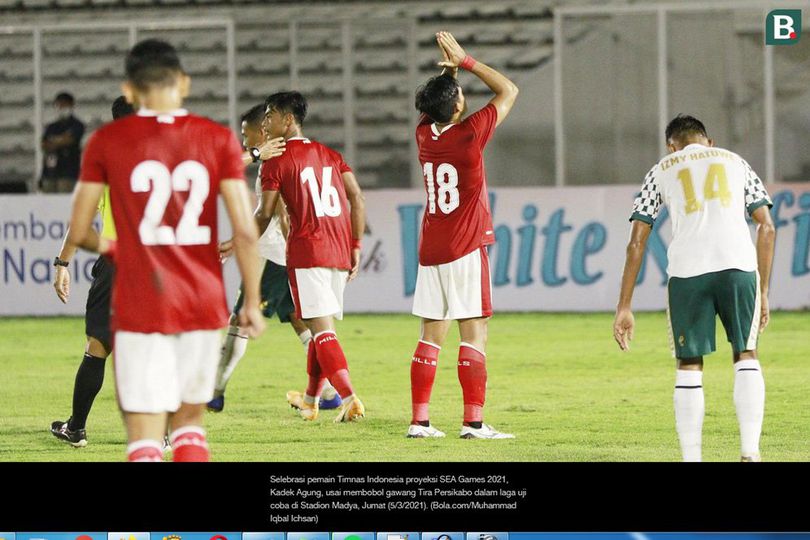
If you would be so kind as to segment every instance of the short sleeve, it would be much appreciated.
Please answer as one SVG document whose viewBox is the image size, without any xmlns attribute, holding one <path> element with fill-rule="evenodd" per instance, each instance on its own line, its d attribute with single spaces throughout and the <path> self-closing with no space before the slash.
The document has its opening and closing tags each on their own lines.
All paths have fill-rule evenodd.
<svg viewBox="0 0 810 540">
<path fill-rule="evenodd" d="M 103 143 L 101 132 L 96 131 L 89 139 L 82 156 L 81 165 L 81 169 L 79 177 L 80 181 L 98 183 L 107 183 L 107 170 L 104 162 Z"/>
<path fill-rule="evenodd" d="M 464 120 L 464 123 L 468 125 L 472 130 L 482 149 L 488 143 L 494 133 L 497 122 L 497 109 L 494 105 L 490 103 Z"/>
<path fill-rule="evenodd" d="M 750 216 L 757 208 L 767 205 L 769 209 L 773 206 L 772 202 L 762 181 L 748 163 L 744 160 L 742 160 L 745 173 L 745 187 L 744 191 L 746 208 Z"/>
<path fill-rule="evenodd" d="M 279 191 L 282 177 L 280 164 L 278 159 L 272 159 L 262 162 L 259 171 L 259 176 L 261 180 L 261 187 L 262 191 Z"/>
<path fill-rule="evenodd" d="M 350 166 L 346 163 L 343 157 L 340 153 L 336 152 L 336 156 L 338 160 L 338 165 L 340 173 L 353 172 L 353 171 Z"/>
<path fill-rule="evenodd" d="M 245 167 L 242 158 L 242 149 L 239 142 L 233 133 L 227 130 L 227 139 L 222 148 L 220 167 L 220 176 L 219 180 L 234 179 L 245 180 L 244 171 Z"/>
<path fill-rule="evenodd" d="M 629 221 L 638 220 L 653 225 L 659 213 L 662 204 L 662 200 L 657 175 L 659 168 L 657 163 L 646 175 L 641 191 L 635 198 L 633 206 L 633 212 Z"/>
</svg>

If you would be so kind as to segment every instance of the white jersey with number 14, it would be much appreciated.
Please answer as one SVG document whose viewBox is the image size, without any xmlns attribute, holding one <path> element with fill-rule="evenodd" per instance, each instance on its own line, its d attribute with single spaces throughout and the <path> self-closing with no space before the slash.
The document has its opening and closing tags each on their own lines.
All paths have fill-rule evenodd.
<svg viewBox="0 0 810 540">
<path fill-rule="evenodd" d="M 757 269 L 756 251 L 746 217 L 763 205 L 771 206 L 771 201 L 762 182 L 747 162 L 738 155 L 725 149 L 692 144 L 679 151 L 668 155 L 659 161 L 647 174 L 640 194 L 635 198 L 631 220 L 636 219 L 652 224 L 659 214 L 662 204 L 667 206 L 672 222 L 672 239 L 668 251 L 668 273 L 670 277 L 686 278 L 729 269 L 752 271 Z"/>
</svg>

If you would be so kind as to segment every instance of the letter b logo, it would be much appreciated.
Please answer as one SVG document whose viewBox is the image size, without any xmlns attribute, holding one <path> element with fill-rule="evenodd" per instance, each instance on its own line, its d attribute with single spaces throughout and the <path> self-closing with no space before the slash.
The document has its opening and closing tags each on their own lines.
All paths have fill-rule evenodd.
<svg viewBox="0 0 810 540">
<path fill-rule="evenodd" d="M 795 9 L 778 9 L 769 12 L 766 18 L 766 45 L 791 45 L 797 43 L 801 37 L 802 23 L 801 10 Z"/>
</svg>

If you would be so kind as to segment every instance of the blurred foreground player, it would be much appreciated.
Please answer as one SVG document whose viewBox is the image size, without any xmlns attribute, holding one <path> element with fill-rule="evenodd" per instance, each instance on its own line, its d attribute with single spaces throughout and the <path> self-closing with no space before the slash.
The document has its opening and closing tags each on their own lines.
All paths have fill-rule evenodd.
<svg viewBox="0 0 810 540">
<path fill-rule="evenodd" d="M 85 319 L 85 333 L 87 337 L 84 357 L 76 374 L 73 391 L 72 413 L 67 421 L 53 421 L 50 431 L 55 437 L 76 447 L 83 447 L 87 445 L 86 422 L 94 401 L 103 384 L 106 360 L 111 351 L 111 339 L 109 322 L 110 312 L 110 301 L 114 271 L 111 263 L 104 257 L 100 255 L 93 266 L 91 273 L 93 280 L 87 297 Z M 54 261 L 55 271 L 54 285 L 58 298 L 65 304 L 69 299 L 71 278 L 68 266 L 76 251 L 76 246 L 67 243 L 67 233 L 60 252 Z M 115 240 L 116 236 L 109 200 L 109 190 L 105 188 L 104 195 L 99 203 L 98 208 L 102 223 L 101 235 L 111 240 Z M 115 120 L 133 113 L 133 108 L 122 95 L 112 103 L 112 115 Z"/>
<path fill-rule="evenodd" d="M 487 375 L 486 358 L 487 323 L 492 314 L 490 269 L 486 246 L 494 242 L 482 151 L 497 127 L 508 115 L 518 94 L 518 88 L 505 76 L 467 55 L 450 33 L 439 32 L 436 40 L 444 57 L 442 74 L 429 80 L 416 91 L 416 107 L 422 114 L 416 133 L 427 198 L 419 246 L 419 265 L 412 313 L 422 318 L 422 332 L 411 363 L 412 421 L 406 436 L 416 438 L 446 436 L 430 424 L 428 408 L 440 350 L 453 319 L 458 321 L 461 341 L 458 357 L 458 376 L 463 392 L 464 412 L 460 438 L 503 439 L 515 436 L 497 431 L 483 422 Z M 465 118 L 466 101 L 456 77 L 458 67 L 469 71 L 483 81 L 495 94 L 485 107 Z"/>
<path fill-rule="evenodd" d="M 283 204 L 278 204 L 275 214 L 258 242 L 259 259 L 258 263 L 261 273 L 261 308 L 265 317 L 270 318 L 276 313 L 281 323 L 289 323 L 307 352 L 312 334 L 304 323 L 297 317 L 289 286 L 286 264 L 286 238 L 289 231 L 289 219 Z M 248 336 L 238 328 L 238 313 L 242 304 L 242 295 L 241 291 L 234 307 L 221 350 L 214 396 L 207 406 L 211 412 L 222 412 L 225 404 L 225 390 L 235 368 L 247 350 Z M 242 145 L 246 150 L 242 157 L 246 165 L 252 162 L 266 161 L 283 154 L 285 143 L 283 137 L 268 140 L 262 126 L 266 106 L 262 103 L 252 108 L 241 116 Z M 323 409 L 334 409 L 341 405 L 341 400 L 334 389 L 326 382 L 319 405 Z M 261 179 L 256 177 L 256 197 L 261 198 Z M 223 242 L 223 257 L 229 255 L 227 243 Z"/>
<path fill-rule="evenodd" d="M 128 431 L 128 461 L 161 461 L 161 441 L 168 422 L 174 461 L 209 461 L 209 450 L 202 424 L 205 405 L 213 394 L 220 330 L 226 323 L 228 314 L 217 247 L 217 195 L 221 193 L 234 230 L 234 249 L 245 287 L 245 300 L 239 321 L 251 336 L 260 334 L 265 324 L 259 311 L 256 230 L 252 219 L 239 142 L 227 128 L 180 108 L 190 83 L 171 44 L 157 40 L 145 40 L 134 46 L 126 58 L 127 81 L 121 86 L 128 101 L 142 105 L 137 114 L 101 127 L 88 142 L 73 205 L 68 242 L 113 258 L 116 268 L 112 300 L 116 388 Z M 90 233 L 93 209 L 107 183 L 118 239 L 115 243 Z"/>
<path fill-rule="evenodd" d="M 280 193 L 290 217 L 290 230 L 287 242 L 287 269 L 297 318 L 303 319 L 313 336 L 308 349 L 307 368 L 309 382 L 303 396 L 297 391 L 288 392 L 288 401 L 307 420 L 316 420 L 319 410 L 319 398 L 327 379 L 342 397 L 342 405 L 335 422 L 351 421 L 365 416 L 365 408 L 352 387 L 346 359 L 335 332 L 334 318 L 342 319 L 344 289 L 347 282 L 355 277 L 359 270 L 361 242 L 365 221 L 365 208 L 362 193 L 353 173 L 340 154 L 317 142 L 305 138 L 301 128 L 307 112 L 307 102 L 299 92 L 283 92 L 270 95 L 266 101 L 265 130 L 271 139 L 282 135 L 287 142 L 285 154 L 263 163 L 260 170 L 263 194 L 255 217 L 262 233 L 273 217 Z"/>
<path fill-rule="evenodd" d="M 740 429 L 742 461 L 760 461 L 759 442 L 764 413 L 765 386 L 757 351 L 757 338 L 769 322 L 768 292 L 776 232 L 768 209 L 773 205 L 762 182 L 745 160 L 735 153 L 715 147 L 703 124 L 694 117 L 679 115 L 666 128 L 666 144 L 670 153 L 651 169 L 633 206 L 632 227 L 613 330 L 615 339 L 622 350 L 628 350 L 635 326 L 631 306 L 634 288 L 652 226 L 664 204 L 669 210 L 672 222 L 672 240 L 668 249 L 668 316 L 670 343 L 676 362 L 674 401 L 676 424 L 684 461 L 701 461 L 702 427 L 705 407 L 702 380 L 703 356 L 715 352 L 715 325 L 718 314 L 732 348 L 735 373 L 734 400 Z M 745 212 L 757 223 L 756 247 L 752 242 Z"/>
</svg>

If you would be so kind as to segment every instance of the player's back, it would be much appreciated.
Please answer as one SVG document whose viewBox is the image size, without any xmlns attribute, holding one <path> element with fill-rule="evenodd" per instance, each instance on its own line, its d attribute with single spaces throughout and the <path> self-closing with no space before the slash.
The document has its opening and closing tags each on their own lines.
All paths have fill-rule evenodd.
<svg viewBox="0 0 810 540">
<path fill-rule="evenodd" d="M 419 256 L 420 265 L 429 266 L 451 262 L 483 246 L 494 242 L 483 156 L 483 149 L 493 134 L 497 118 L 497 110 L 490 104 L 458 123 L 439 128 L 437 124 L 425 119 L 417 126 L 416 137 L 427 197 L 427 204 L 424 215 L 420 239 Z"/>
<path fill-rule="evenodd" d="M 221 179 L 243 177 L 240 147 L 231 131 L 213 121 L 181 111 L 170 114 L 156 114 L 144 111 L 104 126 L 95 133 L 86 149 L 82 180 L 97 180 L 94 176 L 101 177 L 109 184 L 111 204 L 118 237 L 115 259 L 116 279 L 112 302 L 114 329 L 134 332 L 167 334 L 223 327 L 227 320 L 227 309 L 217 246 L 217 197 Z"/>
<path fill-rule="evenodd" d="M 662 200 L 668 207 L 672 221 L 673 238 L 668 251 L 670 277 L 688 277 L 733 268 L 748 271 L 757 269 L 756 254 L 746 217 L 746 210 L 751 213 L 757 207 L 770 202 L 760 180 L 747 163 L 738 155 L 725 149 L 692 144 L 679 151 L 668 155 L 659 162 L 653 172 L 657 179 Z"/>
<path fill-rule="evenodd" d="M 318 142 L 301 137 L 287 139 L 285 154 L 263 163 L 260 172 L 263 190 L 279 191 L 285 202 L 290 219 L 290 230 L 287 242 L 287 265 L 292 268 L 309 268 L 316 267 L 350 269 L 352 239 L 350 209 L 341 173 L 352 171 L 339 153 Z"/>
</svg>

